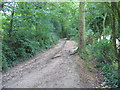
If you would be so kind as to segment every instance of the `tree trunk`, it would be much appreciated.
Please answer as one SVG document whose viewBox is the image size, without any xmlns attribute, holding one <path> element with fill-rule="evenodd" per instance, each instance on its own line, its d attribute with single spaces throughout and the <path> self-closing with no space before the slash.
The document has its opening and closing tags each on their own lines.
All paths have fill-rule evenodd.
<svg viewBox="0 0 120 90">
<path fill-rule="evenodd" d="M 112 41 L 114 49 L 115 56 L 117 56 L 117 52 L 116 41 L 116 32 L 115 28 L 116 30 L 115 25 L 115 18 L 116 17 L 112 16 L 112 22 L 111 26 L 112 30 Z"/>
<path fill-rule="evenodd" d="M 118 30 L 119 28 L 118 33 L 118 38 L 120 38 L 120 11 L 119 9 L 118 16 Z"/>
<path fill-rule="evenodd" d="M 118 52 L 118 86 L 120 89 L 120 10 L 118 8 L 118 37 L 119 41 Z M 119 5 L 118 7 L 120 7 L 120 4 Z M 120 2 L 119 3 L 118 1 L 119 4 Z"/>
<path fill-rule="evenodd" d="M 119 49 L 118 58 L 119 56 L 118 61 L 118 86 L 120 89 L 120 48 Z M 118 46 L 120 47 L 120 45 Z"/>
<path fill-rule="evenodd" d="M 116 30 L 115 26 L 115 22 L 116 22 L 115 18 L 115 14 L 113 14 L 112 17 L 112 25 L 111 23 L 112 27 L 112 39 L 114 50 L 115 56 L 117 57 L 118 67 L 118 87 L 120 87 L 120 50 L 119 49 L 120 49 L 120 48 L 118 49 L 119 51 L 117 52 L 116 41 L 116 32 L 115 28 Z M 113 10 L 114 13 L 116 9 L 116 2 L 111 2 L 111 7 Z M 119 20 L 119 16 L 118 17 L 118 24 L 120 23 Z M 118 25 L 118 29 L 119 29 L 119 25 Z M 118 46 L 120 47 L 120 45 Z M 119 15 L 119 12 L 118 14 Z"/>
<path fill-rule="evenodd" d="M 13 24 L 14 12 L 14 6 L 13 8 L 10 21 L 10 26 L 9 33 L 9 37 L 13 36 L 12 35 L 13 28 Z"/>
<path fill-rule="evenodd" d="M 105 38 L 105 35 L 104 37 L 105 33 L 105 25 L 107 14 L 106 12 L 103 20 L 103 38 Z"/>
<path fill-rule="evenodd" d="M 85 49 L 85 11 L 84 13 L 85 9 L 85 2 L 80 2 L 79 6 L 80 8 L 80 23 L 79 36 L 79 48 L 80 52 L 83 52 Z"/>
<path fill-rule="evenodd" d="M 0 3 L 0 10 L 3 9 L 4 5 L 4 3 Z"/>
</svg>

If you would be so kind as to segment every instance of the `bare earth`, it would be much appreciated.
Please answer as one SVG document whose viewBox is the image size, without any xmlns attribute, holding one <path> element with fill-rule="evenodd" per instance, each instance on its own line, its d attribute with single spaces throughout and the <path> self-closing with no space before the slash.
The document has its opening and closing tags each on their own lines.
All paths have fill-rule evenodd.
<svg viewBox="0 0 120 90">
<path fill-rule="evenodd" d="M 95 75 L 92 74 L 85 70 L 83 66 L 83 60 L 81 60 L 77 54 L 73 54 L 76 49 L 77 49 L 77 44 L 73 41 L 67 40 L 60 40 L 60 42 L 52 48 L 36 55 L 31 59 L 25 62 L 23 62 L 14 67 L 9 69 L 6 73 L 3 73 L 2 78 L 3 79 L 2 82 L 4 88 L 91 88 L 95 87 Z"/>
</svg>

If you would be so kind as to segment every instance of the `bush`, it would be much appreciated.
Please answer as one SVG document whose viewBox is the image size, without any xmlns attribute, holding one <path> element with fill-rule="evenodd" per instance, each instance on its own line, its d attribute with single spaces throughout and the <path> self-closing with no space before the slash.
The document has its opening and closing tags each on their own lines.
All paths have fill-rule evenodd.
<svg viewBox="0 0 120 90">
<path fill-rule="evenodd" d="M 117 86 L 118 79 L 116 78 L 118 77 L 117 68 L 115 68 L 115 66 L 108 64 L 106 64 L 102 62 L 101 64 L 100 62 L 100 66 L 102 71 L 101 75 L 102 74 L 106 77 L 104 79 L 106 83 L 105 85 L 107 85 L 109 87 L 116 88 Z"/>
<path fill-rule="evenodd" d="M 116 58 L 113 51 L 113 47 L 111 46 L 111 42 L 109 40 L 103 39 L 98 42 L 95 42 L 93 45 L 92 53 L 94 54 L 95 60 L 100 60 L 98 61 L 107 63 L 112 64 L 112 61 L 116 60 Z"/>
<path fill-rule="evenodd" d="M 118 82 L 117 77 L 118 77 L 117 70 L 118 66 L 116 60 L 116 58 L 113 51 L 113 47 L 111 46 L 111 42 L 108 40 L 104 39 L 100 40 L 99 42 L 97 41 L 93 41 L 95 42 L 91 45 L 92 44 L 88 44 L 86 47 L 86 51 L 84 51 L 81 55 L 81 57 L 85 60 L 87 61 L 84 63 L 88 64 L 86 65 L 88 69 L 92 66 L 88 63 L 91 63 L 91 61 L 96 60 L 98 61 L 98 64 L 96 64 L 96 67 L 101 68 L 102 72 L 101 75 L 102 73 L 105 77 L 105 79 L 104 79 L 106 83 L 105 86 L 109 87 L 113 87 L 113 88 L 117 87 L 117 80 Z"/>
<path fill-rule="evenodd" d="M 101 67 L 102 73 L 105 77 L 105 81 L 107 86 L 110 87 L 117 87 L 117 80 L 118 82 L 117 77 L 118 77 L 116 65 L 117 64 L 112 64 L 115 62 L 116 63 L 116 58 L 114 54 L 112 45 L 111 44 L 110 40 L 103 39 L 98 42 L 96 42 L 94 43 L 92 52 L 95 58 L 95 60 L 98 60 L 99 62 L 99 66 Z"/>
<path fill-rule="evenodd" d="M 2 49 L 2 54 L 3 52 L 2 59 L 2 69 L 4 70 L 8 67 L 9 67 L 13 66 L 22 61 L 23 61 L 32 56 L 38 52 L 44 49 L 47 49 L 51 47 L 51 45 L 55 44 L 57 42 L 58 38 L 56 38 L 50 31 L 48 32 L 47 30 L 47 33 L 40 32 L 36 34 L 36 32 L 35 31 L 29 32 L 25 31 L 27 32 L 25 32 L 21 30 L 22 31 L 17 31 L 17 33 L 13 36 L 9 38 L 7 37 L 4 38 L 3 36 Z M 10 39 L 11 38 L 13 39 Z"/>
</svg>

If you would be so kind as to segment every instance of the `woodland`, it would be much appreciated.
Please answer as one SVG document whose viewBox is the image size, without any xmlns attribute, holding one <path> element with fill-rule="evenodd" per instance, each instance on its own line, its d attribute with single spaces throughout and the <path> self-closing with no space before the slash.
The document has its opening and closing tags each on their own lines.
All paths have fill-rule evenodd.
<svg viewBox="0 0 120 90">
<path fill-rule="evenodd" d="M 1 53 L 0 56 L 2 57 L 1 66 L 1 71 L 5 71 L 8 68 L 13 67 L 17 64 L 21 62 L 23 62 L 27 60 L 36 54 L 44 50 L 49 49 L 54 45 L 58 43 L 58 40 L 62 38 L 66 38 L 69 40 L 73 40 L 77 42 L 79 47 L 76 52 L 81 55 L 79 56 L 86 61 L 86 66 L 89 66 L 89 62 L 93 61 L 97 61 L 96 68 L 100 68 L 102 72 L 101 74 L 104 76 L 105 85 L 110 88 L 115 88 L 120 87 L 120 2 L 66 2 L 2 2 L 0 5 L 0 20 L 2 21 L 1 30 L 0 28 L 1 38 L 0 45 L 2 45 Z"/>
</svg>

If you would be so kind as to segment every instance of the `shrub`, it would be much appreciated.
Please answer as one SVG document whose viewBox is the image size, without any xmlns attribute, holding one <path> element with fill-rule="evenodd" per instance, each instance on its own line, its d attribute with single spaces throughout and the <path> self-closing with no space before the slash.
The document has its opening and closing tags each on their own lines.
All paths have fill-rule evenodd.
<svg viewBox="0 0 120 90">
<path fill-rule="evenodd" d="M 106 83 L 105 82 L 105 86 L 112 88 L 113 86 L 113 88 L 117 87 L 117 82 L 118 82 L 117 78 L 118 76 L 117 71 L 118 65 L 116 61 L 116 58 L 113 51 L 113 47 L 111 46 L 111 42 L 109 40 L 103 39 L 98 42 L 97 40 L 93 42 L 95 43 L 91 44 L 93 45 L 89 44 L 86 46 L 86 50 L 81 54 L 81 57 L 86 61 L 85 64 L 89 71 L 89 68 L 91 71 L 91 61 L 96 60 L 98 61 L 98 64 L 96 64 L 96 67 L 101 68 L 102 73 L 100 74 L 102 74 L 106 77 L 104 79 Z"/>
</svg>

